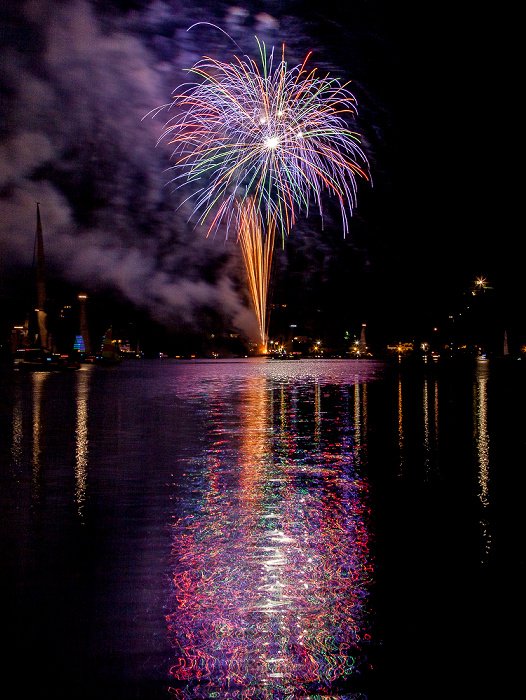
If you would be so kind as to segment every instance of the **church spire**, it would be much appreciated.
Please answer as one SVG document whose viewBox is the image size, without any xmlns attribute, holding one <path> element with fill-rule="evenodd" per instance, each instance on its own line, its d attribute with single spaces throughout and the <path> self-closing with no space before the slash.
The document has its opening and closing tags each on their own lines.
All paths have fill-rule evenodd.
<svg viewBox="0 0 526 700">
<path fill-rule="evenodd" d="M 37 284 L 37 308 L 36 308 L 38 324 L 38 331 L 41 347 L 48 349 L 48 333 L 47 328 L 45 307 L 46 297 L 45 281 L 44 258 L 43 236 L 40 212 L 39 208 L 39 204 L 37 201 L 37 219 L 36 242 L 36 262 Z"/>
</svg>

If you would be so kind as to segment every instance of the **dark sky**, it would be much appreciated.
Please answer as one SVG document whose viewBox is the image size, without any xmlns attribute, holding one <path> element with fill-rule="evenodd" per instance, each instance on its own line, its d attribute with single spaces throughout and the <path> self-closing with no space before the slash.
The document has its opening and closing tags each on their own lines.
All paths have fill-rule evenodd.
<svg viewBox="0 0 526 700">
<path fill-rule="evenodd" d="M 457 4 L 395 3 L 360 0 L 312 4 L 301 2 L 228 2 L 89 0 L 42 0 L 1 4 L 0 235 L 2 315 L 11 324 L 21 281 L 32 265 L 36 201 L 41 202 L 48 275 L 74 290 L 120 298 L 177 331 L 231 329 L 252 337 L 256 322 L 248 306 L 238 248 L 220 235 L 206 240 L 206 227 L 193 228 L 168 183 L 169 148 L 155 145 L 163 127 L 163 118 L 141 120 L 147 112 L 169 101 L 172 90 L 184 79 L 184 71 L 206 52 L 223 61 L 232 58 L 232 46 L 222 34 L 205 26 L 186 31 L 193 22 L 210 20 L 229 32 L 247 53 L 256 55 L 255 33 L 269 45 L 285 43 L 289 64 L 299 63 L 312 50 L 311 65 L 350 81 L 359 106 L 358 125 L 371 166 L 374 188 L 360 185 L 350 236 L 344 241 L 337 208 L 322 230 L 317 215 L 301 216 L 282 249 L 276 251 L 272 302 L 283 304 L 308 328 L 358 331 L 363 321 L 383 343 L 422 334 L 461 307 L 476 275 L 486 276 L 497 301 L 492 312 L 503 325 L 511 324 L 518 343 L 522 336 L 522 234 L 512 214 L 518 186 L 513 187 L 510 81 L 496 18 L 480 7 L 475 14 Z"/>
</svg>

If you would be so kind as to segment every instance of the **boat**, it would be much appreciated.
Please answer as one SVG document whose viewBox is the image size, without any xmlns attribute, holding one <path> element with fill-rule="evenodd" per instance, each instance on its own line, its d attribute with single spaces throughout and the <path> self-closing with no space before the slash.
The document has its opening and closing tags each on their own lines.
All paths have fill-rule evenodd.
<svg viewBox="0 0 526 700">
<path fill-rule="evenodd" d="M 103 339 L 101 353 L 94 358 L 95 363 L 108 366 L 120 364 L 122 358 L 121 357 L 117 340 L 113 340 L 113 332 L 111 326 L 106 332 Z"/>
<path fill-rule="evenodd" d="M 19 328 L 23 330 L 17 342 L 13 348 L 13 367 L 20 371 L 52 371 L 75 370 L 80 369 L 80 363 L 77 358 L 57 353 L 53 347 L 51 336 L 48 330 L 46 307 L 46 295 L 43 238 L 42 225 L 39 206 L 37 201 L 37 217 L 35 242 L 36 264 L 36 301 L 35 316 L 31 321 L 29 314 L 24 326 Z"/>
<path fill-rule="evenodd" d="M 17 351 L 14 360 L 14 367 L 20 371 L 53 371 L 76 370 L 80 369 L 80 363 L 72 359 L 68 356 L 64 356 L 50 352 L 41 348 L 26 348 Z"/>
</svg>

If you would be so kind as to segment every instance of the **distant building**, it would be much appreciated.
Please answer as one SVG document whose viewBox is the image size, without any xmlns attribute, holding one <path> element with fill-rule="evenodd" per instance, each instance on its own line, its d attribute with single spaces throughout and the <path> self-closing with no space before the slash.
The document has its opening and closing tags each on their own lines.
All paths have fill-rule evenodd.
<svg viewBox="0 0 526 700">
<path fill-rule="evenodd" d="M 79 321 L 80 331 L 80 336 L 83 342 L 84 350 L 80 352 L 86 353 L 87 355 L 91 355 L 91 345 L 88 325 L 87 318 L 86 308 L 87 294 L 79 294 L 78 297 L 80 309 Z"/>
<path fill-rule="evenodd" d="M 18 350 L 22 348 L 29 347 L 29 338 L 28 321 L 23 325 L 18 325 L 13 328 L 11 332 L 11 340 L 10 338 L 11 352 L 14 354 Z"/>
</svg>

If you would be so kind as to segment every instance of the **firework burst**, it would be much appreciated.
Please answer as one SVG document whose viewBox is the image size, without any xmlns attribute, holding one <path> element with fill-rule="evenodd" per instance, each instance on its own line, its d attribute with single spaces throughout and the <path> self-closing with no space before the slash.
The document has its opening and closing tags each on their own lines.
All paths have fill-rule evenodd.
<svg viewBox="0 0 526 700">
<path fill-rule="evenodd" d="M 209 219 L 209 232 L 215 232 L 222 223 L 237 228 L 244 211 L 242 204 L 250 197 L 266 228 L 268 222 L 275 221 L 282 234 L 288 233 L 300 211 L 308 213 L 313 201 L 323 217 L 322 194 L 324 190 L 338 198 L 342 215 L 344 236 L 348 229 L 348 219 L 356 203 L 357 178 L 369 179 L 367 158 L 361 148 L 358 134 L 348 128 L 348 121 L 356 115 L 356 100 L 346 86 L 328 75 L 320 77 L 306 66 L 310 53 L 301 65 L 288 69 L 283 52 L 279 60 L 273 50 L 268 54 L 264 44 L 258 41 L 262 68 L 248 56 L 225 63 L 206 57 L 197 62 L 189 71 L 199 78 L 197 82 L 181 86 L 176 92 L 172 103 L 159 108 L 156 113 L 169 106 L 178 112 L 167 124 L 160 139 L 167 138 L 174 147 L 174 181 L 179 186 L 190 185 L 194 214 L 198 214 L 200 224 Z"/>
</svg>

